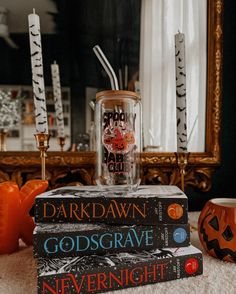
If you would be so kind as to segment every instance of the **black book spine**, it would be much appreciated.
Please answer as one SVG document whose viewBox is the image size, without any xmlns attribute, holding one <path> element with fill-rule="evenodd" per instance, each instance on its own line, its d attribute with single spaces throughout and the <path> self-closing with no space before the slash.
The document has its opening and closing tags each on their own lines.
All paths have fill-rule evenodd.
<svg viewBox="0 0 236 294">
<path fill-rule="evenodd" d="M 38 294 L 50 294 L 69 293 L 73 294 L 92 293 L 98 293 L 122 289 L 167 281 L 194 276 L 202 274 L 202 255 L 199 253 L 176 257 L 159 259 L 150 262 L 150 260 L 128 265 L 108 266 L 94 269 L 90 271 L 86 270 L 73 271 L 69 271 L 65 273 L 58 273 L 50 275 L 40 276 L 38 278 Z"/>
<path fill-rule="evenodd" d="M 44 257 L 49 258 L 90 255 L 91 254 L 99 254 L 125 252 L 147 250 L 159 248 L 178 247 L 184 247 L 189 246 L 190 240 L 190 229 L 188 224 L 184 225 L 178 225 L 141 226 L 134 226 L 130 227 L 124 226 L 107 226 L 106 228 L 94 230 L 74 231 L 70 232 L 62 230 L 58 232 L 51 231 L 46 233 L 38 233 L 34 234 L 34 253 L 35 257 Z"/>
<path fill-rule="evenodd" d="M 135 198 L 115 197 L 90 197 L 92 198 L 84 197 L 73 198 L 69 197 L 53 198 L 48 197 L 46 198 L 40 198 L 36 199 L 35 212 L 35 219 L 36 223 L 66 223 L 71 222 L 76 223 L 101 222 L 111 224 L 124 224 L 148 225 L 165 224 L 186 224 L 188 221 L 188 205 L 187 198 L 174 198 L 170 197 L 166 198 L 152 197 L 148 198 L 140 197 Z"/>
</svg>

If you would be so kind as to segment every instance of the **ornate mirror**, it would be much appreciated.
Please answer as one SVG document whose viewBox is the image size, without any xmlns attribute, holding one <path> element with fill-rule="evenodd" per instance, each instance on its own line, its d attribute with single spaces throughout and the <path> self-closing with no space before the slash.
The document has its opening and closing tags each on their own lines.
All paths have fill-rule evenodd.
<svg viewBox="0 0 236 294">
<path fill-rule="evenodd" d="M 222 75 L 222 20 L 223 0 L 207 0 L 207 30 L 206 79 L 206 102 L 205 133 L 204 137 L 205 143 L 205 147 L 203 152 L 190 152 L 185 177 L 185 184 L 193 186 L 203 191 L 209 190 L 211 186 L 211 176 L 216 166 L 220 164 L 220 135 L 221 97 L 222 87 L 221 83 Z M 48 152 L 47 165 L 47 174 L 51 181 L 51 186 L 55 187 L 67 183 L 93 184 L 95 153 L 90 151 L 84 152 L 68 152 Z M 180 177 L 174 152 L 164 152 L 160 150 L 157 152 L 142 152 L 142 183 L 151 184 L 180 184 Z M 16 180 L 20 185 L 26 180 L 33 177 L 40 177 L 40 172 L 39 167 L 40 161 L 38 152 L 7 151 L 5 152 L 0 152 L 0 181 L 11 179 Z M 96 58 L 93 56 L 92 64 L 96 64 Z M 23 42 L 28 42 L 27 33 Z M 98 1 L 88 1 L 90 2 L 97 5 Z M 72 109 L 76 107 L 76 103 L 72 105 Z M 85 52 L 78 52 L 79 55 Z M 27 26 L 27 20 L 24 25 Z M 105 76 L 100 79 L 106 79 Z M 74 92 L 79 89 L 73 89 Z M 141 7 L 141 0 L 140 5 L 138 11 Z M 98 43 L 100 38 L 97 38 Z M 70 58 L 67 55 L 66 59 Z M 22 44 L 17 45 L 22 46 Z"/>
</svg>

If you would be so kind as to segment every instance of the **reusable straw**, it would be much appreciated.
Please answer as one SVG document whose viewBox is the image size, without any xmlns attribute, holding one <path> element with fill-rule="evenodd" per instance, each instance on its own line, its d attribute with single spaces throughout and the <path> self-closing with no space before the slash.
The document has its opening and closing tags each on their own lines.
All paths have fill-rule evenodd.
<svg viewBox="0 0 236 294">
<path fill-rule="evenodd" d="M 95 103 L 92 101 L 90 101 L 89 104 L 92 110 L 95 110 Z"/>
<path fill-rule="evenodd" d="M 99 46 L 100 45 L 97 45 L 93 47 L 93 50 L 103 67 L 106 72 L 108 75 L 109 76 L 112 90 L 119 90 L 117 77 L 116 76 L 114 71 L 112 67 L 104 54 Z"/>
</svg>

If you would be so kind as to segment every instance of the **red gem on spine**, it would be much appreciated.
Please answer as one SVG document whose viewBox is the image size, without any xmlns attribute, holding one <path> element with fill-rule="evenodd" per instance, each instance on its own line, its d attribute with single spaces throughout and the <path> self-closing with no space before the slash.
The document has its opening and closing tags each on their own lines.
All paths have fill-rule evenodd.
<svg viewBox="0 0 236 294">
<path fill-rule="evenodd" d="M 190 258 L 186 260 L 185 265 L 185 269 L 186 273 L 190 274 L 191 275 L 195 273 L 196 273 L 197 269 L 198 271 L 199 264 L 197 259 L 195 258 Z"/>
</svg>

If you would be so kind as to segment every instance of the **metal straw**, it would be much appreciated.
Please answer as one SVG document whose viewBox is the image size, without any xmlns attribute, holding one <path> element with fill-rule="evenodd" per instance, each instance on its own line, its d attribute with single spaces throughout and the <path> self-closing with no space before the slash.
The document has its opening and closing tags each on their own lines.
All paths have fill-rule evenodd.
<svg viewBox="0 0 236 294">
<path fill-rule="evenodd" d="M 93 47 L 93 50 L 103 67 L 106 72 L 108 75 L 109 76 L 112 90 L 119 90 L 118 81 L 114 71 L 112 67 L 104 54 L 99 46 L 100 45 L 97 45 Z"/>
</svg>

